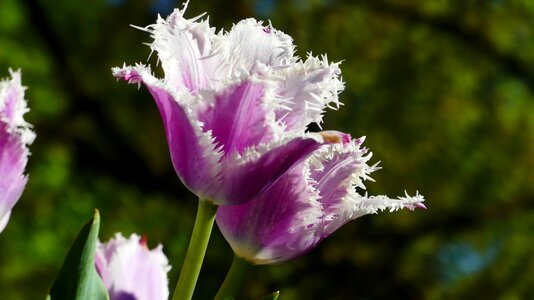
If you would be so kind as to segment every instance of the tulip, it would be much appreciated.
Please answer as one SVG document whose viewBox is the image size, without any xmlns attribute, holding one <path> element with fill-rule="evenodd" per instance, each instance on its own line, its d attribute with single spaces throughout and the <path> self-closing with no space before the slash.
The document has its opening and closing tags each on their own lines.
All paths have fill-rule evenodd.
<svg viewBox="0 0 534 300">
<path fill-rule="evenodd" d="M 27 146 L 33 142 L 35 135 L 31 130 L 31 125 L 24 120 L 23 115 L 29 111 L 24 96 L 24 92 L 25 88 L 21 86 L 21 75 L 19 71 L 10 71 L 11 79 L 1 80 L 0 83 L 0 233 L 5 228 L 8 222 L 13 208 L 20 197 L 28 180 L 28 176 L 24 172 L 30 152 Z"/>
<path fill-rule="evenodd" d="M 110 300 L 167 300 L 169 296 L 168 280 L 167 274 L 170 269 L 167 258 L 163 252 L 161 244 L 151 250 L 148 249 L 146 239 L 134 234 L 131 235 L 129 239 L 125 239 L 119 232 L 107 243 L 98 243 L 96 252 L 95 263 L 97 271 L 104 283 L 109 293 Z"/>
<path fill-rule="evenodd" d="M 149 66 L 140 64 L 111 69 L 114 76 L 132 83 L 145 85 L 153 97 L 161 115 L 174 169 L 184 185 L 200 198 L 195 224 L 178 284 L 172 299 L 191 299 L 215 217 L 216 205 L 240 205 L 258 196 L 294 166 L 302 162 L 323 145 L 331 143 L 320 134 L 305 132 L 311 122 L 321 124 L 325 108 L 339 108 L 338 94 L 343 88 L 338 64 L 328 62 L 327 56 L 315 57 L 310 54 L 304 61 L 296 56 L 291 37 L 267 24 L 251 19 L 242 20 L 233 26 L 230 31 L 215 31 L 201 15 L 190 19 L 184 18 L 187 2 L 182 9 L 177 9 L 165 19 L 159 17 L 156 23 L 140 29 L 151 34 L 153 40 L 149 45 L 152 51 L 156 52 L 164 72 L 164 78 L 155 78 Z"/>
</svg>

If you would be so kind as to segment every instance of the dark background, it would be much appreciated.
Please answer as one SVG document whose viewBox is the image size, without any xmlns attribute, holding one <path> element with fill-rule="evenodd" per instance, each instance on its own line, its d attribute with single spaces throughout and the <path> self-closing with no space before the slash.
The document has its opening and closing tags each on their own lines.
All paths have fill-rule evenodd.
<svg viewBox="0 0 534 300">
<path fill-rule="evenodd" d="M 257 299 L 279 288 L 282 300 L 299 299 L 534 299 L 534 61 L 534 3 L 527 0 L 457 1 L 399 0 L 356 1 L 342 0 L 276 0 L 208 1 L 192 0 L 185 16 L 192 17 L 207 11 L 212 26 L 229 30 L 232 24 L 248 16 L 272 21 L 274 27 L 294 36 L 298 55 L 327 53 L 331 61 L 340 61 L 347 88 L 339 97 L 346 105 L 336 112 L 327 112 L 324 128 L 350 132 L 355 137 L 367 135 L 366 145 L 374 152 L 373 162 L 380 160 L 384 170 L 374 173 L 375 183 L 366 184 L 370 194 L 402 195 L 405 189 L 412 194 L 417 190 L 426 196 L 428 211 L 385 213 L 352 221 L 305 256 L 283 264 L 253 268 L 245 283 L 240 299 Z M 162 0 L 105 0 L 83 1 L 61 0 L 1 0 L 0 5 L 0 77 L 8 76 L 8 67 L 21 68 L 31 111 L 25 116 L 38 133 L 27 168 L 31 179 L 4 232 L 0 236 L 0 289 L 3 299 L 43 299 L 71 243 L 96 206 L 102 215 L 101 240 L 108 240 L 115 232 L 147 234 L 150 247 L 162 242 L 173 267 L 170 273 L 170 289 L 174 289 L 193 223 L 197 199 L 183 187 L 172 169 L 159 115 L 147 90 L 115 81 L 109 68 L 146 61 L 150 50 L 141 43 L 152 41 L 147 34 L 129 26 L 154 24 L 158 13 L 165 16 L 182 3 Z M 232 251 L 215 228 L 195 296 L 206 300 L 214 295 L 231 262 Z"/>
</svg>

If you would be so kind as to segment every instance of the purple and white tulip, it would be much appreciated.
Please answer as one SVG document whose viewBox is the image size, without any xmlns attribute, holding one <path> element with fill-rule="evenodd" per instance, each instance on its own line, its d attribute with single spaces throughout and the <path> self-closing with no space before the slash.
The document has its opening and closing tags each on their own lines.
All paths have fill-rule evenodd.
<svg viewBox="0 0 534 300">
<path fill-rule="evenodd" d="M 118 232 L 113 239 L 104 244 L 98 243 L 96 252 L 95 263 L 97 271 L 102 279 L 108 291 L 111 300 L 167 300 L 169 296 L 168 280 L 167 274 L 170 269 L 167 258 L 162 251 L 162 245 L 158 245 L 155 249 L 149 250 L 145 239 L 133 233 L 127 240 Z"/>
<path fill-rule="evenodd" d="M 344 88 L 337 63 L 329 63 L 325 55 L 319 58 L 311 55 L 303 61 L 294 55 L 295 49 L 291 36 L 253 19 L 243 20 L 234 25 L 229 32 L 215 30 L 209 26 L 208 20 L 201 20 L 202 15 L 191 19 L 183 18 L 187 3 L 182 10 L 177 9 L 166 19 L 159 18 L 155 24 L 140 29 L 149 32 L 154 40 L 150 45 L 151 51 L 156 51 L 165 73 L 164 79 L 155 78 L 149 67 L 140 64 L 113 69 L 114 77 L 133 83 L 143 83 L 152 94 L 161 114 L 173 164 L 178 175 L 187 187 L 200 197 L 216 204 L 233 205 L 244 203 L 258 195 L 294 165 L 299 164 L 324 144 L 329 142 L 317 133 L 305 133 L 306 127 L 311 122 L 321 123 L 325 108 L 339 108 L 338 93 Z"/>
<path fill-rule="evenodd" d="M 370 167 L 367 163 L 372 154 L 365 148 L 360 147 L 364 138 L 353 140 L 348 135 L 335 132 L 327 132 L 327 139 L 335 140 L 337 135 L 338 143 L 323 146 L 306 160 L 294 166 L 258 197 L 244 204 L 233 206 L 222 206 L 218 208 L 216 219 L 218 226 L 237 256 L 256 264 L 267 264 L 285 261 L 305 253 L 346 223 L 359 217 L 385 210 L 394 211 L 404 208 L 412 209 L 425 208 L 423 196 L 416 194 L 413 198 L 407 195 L 394 200 L 384 196 L 370 196 L 359 194 L 355 188 L 366 189 L 362 181 L 371 180 L 369 174 L 378 169 L 377 164 Z"/>
<path fill-rule="evenodd" d="M 19 71 L 10 71 L 11 79 L 0 80 L 0 233 L 5 228 L 9 220 L 12 209 L 20 197 L 28 180 L 28 176 L 24 172 L 30 152 L 27 146 L 33 142 L 35 135 L 31 130 L 31 125 L 24 120 L 23 115 L 29 111 L 24 96 L 24 92 L 25 88 L 21 85 L 21 75 Z"/>
</svg>

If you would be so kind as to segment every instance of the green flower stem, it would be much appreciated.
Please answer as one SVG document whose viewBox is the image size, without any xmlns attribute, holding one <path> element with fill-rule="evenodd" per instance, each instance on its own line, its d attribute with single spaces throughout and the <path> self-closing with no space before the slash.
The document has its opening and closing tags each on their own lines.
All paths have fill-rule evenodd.
<svg viewBox="0 0 534 300">
<path fill-rule="evenodd" d="M 229 300 L 234 299 L 236 295 L 247 270 L 253 264 L 246 260 L 235 255 L 232 264 L 228 273 L 225 279 L 218 292 L 214 299 L 217 300 Z"/>
<path fill-rule="evenodd" d="M 191 238 L 185 259 L 175 291 L 172 300 L 187 300 L 192 298 L 195 287 L 200 271 L 207 247 L 213 226 L 217 209 L 216 205 L 200 198 L 196 218 Z"/>
</svg>

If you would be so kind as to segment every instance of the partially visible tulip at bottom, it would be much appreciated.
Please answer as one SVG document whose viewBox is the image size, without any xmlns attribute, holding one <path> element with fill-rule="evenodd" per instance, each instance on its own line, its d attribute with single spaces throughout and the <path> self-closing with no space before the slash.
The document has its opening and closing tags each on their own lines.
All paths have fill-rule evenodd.
<svg viewBox="0 0 534 300">
<path fill-rule="evenodd" d="M 98 273 L 102 279 L 108 291 L 111 300 L 167 300 L 169 296 L 168 280 L 167 274 L 171 268 L 168 263 L 168 258 L 164 255 L 161 244 L 152 250 L 148 249 L 146 238 L 133 234 L 127 239 L 123 237 L 119 232 L 114 237 L 106 243 L 98 243 L 96 251 L 95 263 Z"/>
</svg>

